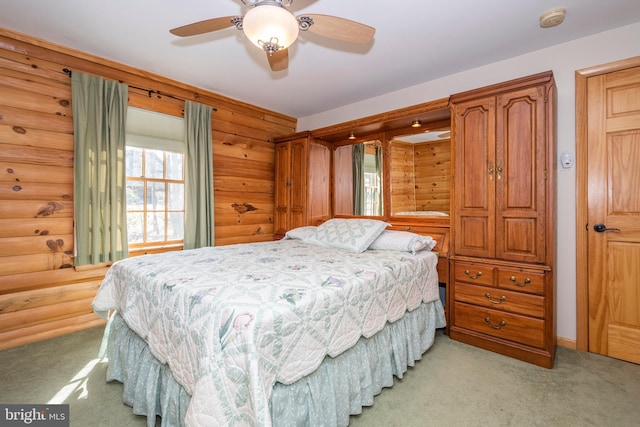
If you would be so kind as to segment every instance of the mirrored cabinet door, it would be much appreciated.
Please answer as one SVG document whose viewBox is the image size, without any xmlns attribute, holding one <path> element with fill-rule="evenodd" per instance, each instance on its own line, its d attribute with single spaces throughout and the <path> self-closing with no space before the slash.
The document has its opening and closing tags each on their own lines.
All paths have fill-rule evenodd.
<svg viewBox="0 0 640 427">
<path fill-rule="evenodd" d="M 383 181 L 383 152 L 382 141 L 377 137 L 366 141 L 337 146 L 334 151 L 334 207 L 336 215 L 377 216 L 382 216 L 384 212 Z"/>
<path fill-rule="evenodd" d="M 432 130 L 386 136 L 389 140 L 390 196 L 390 215 L 395 216 L 440 217 L 447 217 L 450 212 L 451 152 L 450 132 L 448 127 Z"/>
</svg>

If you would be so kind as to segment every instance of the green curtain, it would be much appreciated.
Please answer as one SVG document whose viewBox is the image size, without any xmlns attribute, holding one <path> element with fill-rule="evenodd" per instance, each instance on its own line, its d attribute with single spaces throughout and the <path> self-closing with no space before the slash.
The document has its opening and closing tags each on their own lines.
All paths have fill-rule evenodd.
<svg viewBox="0 0 640 427">
<path fill-rule="evenodd" d="M 214 217 L 213 184 L 212 128 L 211 123 L 212 108 L 195 102 L 185 101 L 185 157 L 186 161 L 185 190 L 185 212 L 184 249 L 190 249 L 214 245 Z"/>
<path fill-rule="evenodd" d="M 75 265 L 96 264 L 127 258 L 128 254 L 126 210 L 125 132 L 128 98 L 128 89 L 127 85 L 74 71 L 72 75 L 72 104 L 74 123 L 74 195 L 75 229 Z"/>
<path fill-rule="evenodd" d="M 364 165 L 364 153 L 365 145 L 360 143 L 352 145 L 353 171 L 353 215 L 363 215 L 365 207 L 364 174 L 365 172 Z"/>
</svg>

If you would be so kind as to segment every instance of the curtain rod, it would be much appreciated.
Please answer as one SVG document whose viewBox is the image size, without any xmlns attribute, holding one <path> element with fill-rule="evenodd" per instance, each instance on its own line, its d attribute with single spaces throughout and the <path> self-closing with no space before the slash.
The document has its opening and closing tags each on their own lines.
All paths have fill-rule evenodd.
<svg viewBox="0 0 640 427">
<path fill-rule="evenodd" d="M 160 91 L 142 88 L 136 86 L 128 85 L 127 84 L 128 87 L 146 92 L 147 92 L 149 97 L 151 97 L 153 93 L 163 96 L 182 101 L 186 101 L 186 99 L 169 94 Z M 72 70 L 65 68 L 62 71 L 70 77 L 72 76 Z M 213 107 L 211 107 L 213 111 L 217 111 L 217 108 Z"/>
</svg>

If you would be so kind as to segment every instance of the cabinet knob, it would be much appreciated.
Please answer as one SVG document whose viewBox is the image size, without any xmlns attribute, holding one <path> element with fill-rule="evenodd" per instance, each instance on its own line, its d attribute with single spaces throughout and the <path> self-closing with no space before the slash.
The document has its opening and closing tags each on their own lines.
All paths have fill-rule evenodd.
<svg viewBox="0 0 640 427">
<path fill-rule="evenodd" d="M 469 270 L 465 270 L 464 273 L 466 275 L 471 279 L 476 279 L 482 276 L 482 272 L 478 271 L 475 275 L 471 275 L 470 271 Z"/>
<path fill-rule="evenodd" d="M 524 287 L 531 282 L 531 279 L 526 277 L 523 283 L 517 283 L 517 280 L 515 276 L 511 276 L 510 278 L 510 282 L 511 280 L 515 286 Z"/>
</svg>

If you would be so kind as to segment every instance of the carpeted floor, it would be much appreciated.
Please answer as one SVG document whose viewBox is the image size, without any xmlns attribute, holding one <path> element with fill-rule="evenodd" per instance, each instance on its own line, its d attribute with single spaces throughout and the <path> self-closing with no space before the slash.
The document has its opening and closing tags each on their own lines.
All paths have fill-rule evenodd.
<svg viewBox="0 0 640 427">
<path fill-rule="evenodd" d="M 439 332 L 433 348 L 390 389 L 385 389 L 376 399 L 373 407 L 365 408 L 361 415 L 352 417 L 351 425 L 359 427 L 426 426 L 611 426 L 620 427 L 640 425 L 640 366 L 601 356 L 558 348 L 554 370 L 545 369 L 453 341 Z M 71 427 L 111 426 L 146 426 L 146 418 L 134 415 L 131 408 L 122 404 L 122 384 L 105 382 L 106 362 L 97 358 L 101 342 L 102 328 L 88 330 L 0 352 L 0 403 L 23 403 L 34 404 L 69 403 Z"/>
</svg>

